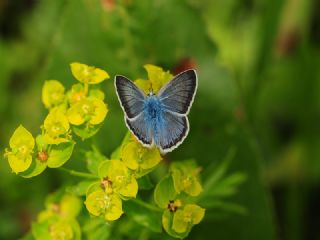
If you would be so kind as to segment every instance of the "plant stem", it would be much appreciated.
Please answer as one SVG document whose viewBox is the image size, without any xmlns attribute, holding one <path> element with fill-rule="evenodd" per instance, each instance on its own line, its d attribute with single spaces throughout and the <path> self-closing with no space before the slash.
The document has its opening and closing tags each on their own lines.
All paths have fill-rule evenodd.
<svg viewBox="0 0 320 240">
<path fill-rule="evenodd" d="M 154 205 L 144 202 L 139 199 L 134 199 L 130 200 L 132 201 L 151 210 L 153 211 L 162 212 L 163 210 L 159 208 Z"/>
<path fill-rule="evenodd" d="M 58 168 L 61 170 L 67 172 L 71 175 L 81 177 L 95 179 L 99 179 L 99 177 L 92 174 L 81 172 L 73 170 L 68 169 L 61 167 L 62 168 Z"/>
</svg>

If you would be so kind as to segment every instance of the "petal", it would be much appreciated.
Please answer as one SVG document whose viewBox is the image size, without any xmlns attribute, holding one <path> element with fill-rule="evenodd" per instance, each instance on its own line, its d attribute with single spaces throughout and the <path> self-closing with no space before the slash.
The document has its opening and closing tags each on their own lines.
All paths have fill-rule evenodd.
<svg viewBox="0 0 320 240">
<path fill-rule="evenodd" d="M 159 148 L 150 148 L 152 149 L 145 148 L 144 153 L 142 156 L 142 160 L 141 167 L 143 169 L 149 169 L 155 167 L 162 159 L 162 158 L 158 149 Z"/>
<path fill-rule="evenodd" d="M 192 182 L 192 183 L 189 187 L 185 189 L 185 192 L 192 196 L 197 196 L 201 193 L 203 189 L 201 184 L 200 183 L 197 179 L 193 179 Z"/>
<path fill-rule="evenodd" d="M 133 177 L 132 176 L 130 182 L 126 184 L 118 190 L 119 194 L 120 194 L 125 197 L 131 197 L 135 198 L 137 194 L 138 190 L 138 184 L 135 178 Z"/>
<path fill-rule="evenodd" d="M 137 144 L 134 142 L 128 142 L 128 143 L 124 145 L 121 152 L 121 156 L 122 160 L 127 167 L 133 170 L 134 170 L 138 169 L 139 165 L 137 161 L 137 160 L 139 157 L 138 149 L 137 148 Z"/>
<path fill-rule="evenodd" d="M 29 152 L 34 148 L 35 142 L 35 141 L 31 133 L 21 125 L 15 130 L 15 131 L 10 139 L 9 144 L 11 148 L 14 148 L 21 147 L 21 145 L 23 145 L 28 148 Z"/>
<path fill-rule="evenodd" d="M 205 209 L 204 209 L 199 206 L 195 204 L 187 204 L 184 208 L 184 212 L 186 213 L 190 213 L 191 215 L 193 225 L 194 224 L 198 224 L 203 218 L 205 213 Z"/>
<path fill-rule="evenodd" d="M 148 94 L 150 92 L 152 84 L 151 83 L 149 80 L 139 79 L 135 80 L 134 83 L 141 89 L 142 89 L 145 94 Z"/>
<path fill-rule="evenodd" d="M 46 108 L 50 108 L 63 102 L 64 98 L 64 93 L 65 89 L 64 87 L 59 81 L 55 80 L 50 80 L 46 81 L 42 89 L 42 101 L 46 107 Z"/>
<path fill-rule="evenodd" d="M 173 220 L 172 228 L 175 232 L 179 233 L 183 233 L 186 232 L 188 227 L 189 223 L 184 220 L 184 211 L 182 210 L 177 210 L 174 215 Z"/>
<path fill-rule="evenodd" d="M 111 204 L 112 204 L 111 208 L 106 211 L 105 215 L 105 219 L 109 221 L 113 221 L 119 219 L 122 214 L 123 214 L 122 207 L 122 203 L 121 199 L 117 196 L 115 195 L 111 195 Z"/>
<path fill-rule="evenodd" d="M 105 205 L 104 200 L 107 196 L 108 197 L 104 191 L 100 190 L 97 191 L 93 192 L 88 195 L 85 201 L 85 204 L 87 209 L 90 213 L 91 214 L 95 216 L 99 216 L 105 213 Z"/>
<path fill-rule="evenodd" d="M 96 99 L 93 100 L 93 104 L 95 109 L 93 115 L 92 115 L 90 120 L 90 124 L 96 125 L 102 122 L 105 118 L 107 114 L 108 110 L 107 105 L 101 100 L 96 98 Z"/>
<path fill-rule="evenodd" d="M 30 166 L 32 162 L 32 156 L 30 155 L 23 158 L 20 158 L 15 155 L 11 153 L 8 156 L 8 161 L 11 168 L 13 172 L 17 173 L 26 171 Z"/>
<path fill-rule="evenodd" d="M 91 67 L 85 64 L 77 63 L 72 63 L 71 65 L 70 63 L 72 73 L 75 78 L 81 82 L 91 84 L 97 84 L 103 81 L 109 77 L 108 73 L 101 69 L 93 67 Z"/>
<path fill-rule="evenodd" d="M 70 107 L 67 112 L 68 121 L 72 124 L 77 126 L 82 124 L 86 121 L 85 120 L 81 113 L 79 109 L 79 105 L 78 103 Z"/>
</svg>

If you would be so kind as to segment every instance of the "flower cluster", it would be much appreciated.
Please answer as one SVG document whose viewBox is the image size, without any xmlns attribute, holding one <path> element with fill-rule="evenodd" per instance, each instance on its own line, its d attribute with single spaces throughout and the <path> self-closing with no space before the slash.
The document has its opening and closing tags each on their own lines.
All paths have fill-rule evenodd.
<svg viewBox="0 0 320 240">
<path fill-rule="evenodd" d="M 154 192 L 150 191 L 154 185 L 148 175 L 157 168 L 164 158 L 157 147 L 147 148 L 141 145 L 133 135 L 128 131 L 119 147 L 107 158 L 93 145 L 93 150 L 85 152 L 88 173 L 73 170 L 63 169 L 71 174 L 86 178 L 86 181 L 82 181 L 75 185 L 49 196 L 46 202 L 46 209 L 39 214 L 36 221 L 32 225 L 32 234 L 35 239 L 72 240 L 81 239 L 81 229 L 76 219 L 81 209 L 82 202 L 77 196 L 85 196 L 84 204 L 92 217 L 90 221 L 110 222 L 118 219 L 125 213 L 140 225 L 158 233 L 162 232 L 162 226 L 169 235 L 178 238 L 185 238 L 189 233 L 194 225 L 199 223 L 204 218 L 205 210 L 196 204 L 196 198 L 202 191 L 199 174 L 200 169 L 193 160 L 171 163 L 169 170 L 170 174 L 161 179 L 166 168 L 165 164 L 152 176 L 161 181 L 156 185 Z M 5 154 L 13 172 L 27 178 L 35 176 L 41 173 L 47 168 L 59 168 L 71 158 L 77 138 L 85 139 L 95 135 L 100 128 L 108 112 L 108 107 L 104 100 L 104 93 L 98 88 L 98 84 L 109 78 L 108 73 L 100 69 L 77 63 L 71 63 L 71 71 L 75 79 L 79 81 L 68 90 L 57 80 L 49 80 L 45 82 L 42 91 L 42 102 L 49 111 L 41 127 L 41 133 L 35 137 L 21 125 L 14 131 Z M 151 89 L 155 94 L 173 77 L 170 73 L 157 66 L 148 64 L 144 66 L 148 74 L 148 80 L 139 79 L 134 82 L 147 93 Z M 138 189 L 149 190 L 150 195 L 154 195 L 155 205 L 143 201 L 143 195 L 138 196 Z"/>
<path fill-rule="evenodd" d="M 40 212 L 37 218 L 37 221 L 32 224 L 32 231 L 33 235 L 36 240 L 46 239 L 59 240 L 63 239 L 66 240 L 81 240 L 81 232 L 79 224 L 76 219 L 82 207 L 82 204 L 80 199 L 72 195 L 61 192 L 58 192 L 51 195 L 47 198 L 46 204 L 46 208 L 44 211 Z"/>
<path fill-rule="evenodd" d="M 37 175 L 44 171 L 46 167 L 53 168 L 57 168 L 63 165 L 71 157 L 75 143 L 73 139 L 72 133 L 84 139 L 88 138 L 94 135 L 99 129 L 108 112 L 108 108 L 104 101 L 104 93 L 96 87 L 89 87 L 100 83 L 109 77 L 108 73 L 103 70 L 80 63 L 72 63 L 71 68 L 72 74 L 80 83 L 74 84 L 69 91 L 66 92 L 65 88 L 58 80 L 49 80 L 45 82 L 42 91 L 42 101 L 44 105 L 49 111 L 41 128 L 41 133 L 34 138 L 30 132 L 21 125 L 14 131 L 9 143 L 10 149 L 6 149 L 6 155 L 12 171 L 24 177 L 32 177 Z"/>
<path fill-rule="evenodd" d="M 182 162 L 176 162 L 170 165 L 170 175 L 162 179 L 156 186 L 154 194 L 154 200 L 159 207 L 164 209 L 162 217 L 162 224 L 167 233 L 174 237 L 183 238 L 187 236 L 194 225 L 199 223 L 204 218 L 205 210 L 193 202 L 194 197 L 198 196 L 202 192 L 202 187 L 199 178 L 199 169 L 193 160 L 189 160 Z"/>
<path fill-rule="evenodd" d="M 99 176 L 100 180 L 95 182 L 90 185 L 86 192 L 86 199 L 85 204 L 88 211 L 94 216 L 101 217 L 108 221 L 112 221 L 118 219 L 123 213 L 122 204 L 122 200 L 128 200 L 136 197 L 138 190 L 138 184 L 137 179 L 149 173 L 162 159 L 162 158 L 158 149 L 154 148 L 149 149 L 144 147 L 129 133 L 128 133 L 120 147 L 111 155 L 112 160 L 100 157 L 101 161 L 97 169 L 92 172 Z M 91 160 L 96 157 L 95 161 L 99 161 L 97 154 L 91 154 Z"/>
</svg>

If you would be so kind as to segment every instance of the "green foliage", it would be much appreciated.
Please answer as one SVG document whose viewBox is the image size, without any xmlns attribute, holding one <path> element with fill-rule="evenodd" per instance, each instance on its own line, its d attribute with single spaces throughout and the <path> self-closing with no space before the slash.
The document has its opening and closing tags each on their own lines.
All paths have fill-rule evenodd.
<svg viewBox="0 0 320 240">
<path fill-rule="evenodd" d="M 21 126 L 16 130 L 10 140 L 11 151 L 7 150 L 5 154 L 8 158 L 10 165 L 15 172 L 26 178 L 31 178 L 43 172 L 46 168 L 59 168 L 69 173 L 86 179 L 59 191 L 49 196 L 46 202 L 46 209 L 39 213 L 37 220 L 32 225 L 32 234 L 35 239 L 81 239 L 82 232 L 78 218 L 82 204 L 81 197 L 85 196 L 84 203 L 89 214 L 83 217 L 86 221 L 83 232 L 93 239 L 103 236 L 109 236 L 109 230 L 100 230 L 98 221 L 114 222 L 125 215 L 132 221 L 151 232 L 162 234 L 162 228 L 171 236 L 177 238 L 184 238 L 188 236 L 193 226 L 200 223 L 205 215 L 205 209 L 197 205 L 197 196 L 204 191 L 200 179 L 201 168 L 192 160 L 173 162 L 167 170 L 167 174 L 154 186 L 149 176 L 160 164 L 164 157 L 157 148 L 145 148 L 128 132 L 122 142 L 111 155 L 111 159 L 105 156 L 93 145 L 92 150 L 88 151 L 83 148 L 88 172 L 81 172 L 71 169 L 61 168 L 71 157 L 75 146 L 80 145 L 81 141 L 73 136 L 72 133 L 85 139 L 93 134 L 87 128 L 102 124 L 106 116 L 107 110 L 104 100 L 104 93 L 98 89 L 90 87 L 99 83 L 109 76 L 105 71 L 79 63 L 73 63 L 71 69 L 73 74 L 83 85 L 75 84 L 66 94 L 62 84 L 54 80 L 45 82 L 42 93 L 42 99 L 49 112 L 42 127 L 42 134 L 38 135 L 35 141 L 31 133 Z M 214 180 L 209 179 L 209 183 L 205 184 L 205 189 L 215 187 L 216 191 L 207 196 L 211 197 L 224 197 L 233 195 L 238 184 L 240 184 L 239 175 L 231 175 L 226 178 L 221 178 L 227 168 L 224 164 L 214 175 Z M 151 83 L 159 88 L 165 84 L 172 75 L 158 67 L 149 64 L 145 66 L 150 79 L 142 81 Z M 138 193 L 138 189 L 150 192 L 154 187 L 154 204 Z M 85 126 L 80 134 L 75 129 L 79 126 Z M 89 213 L 93 218 L 91 224 Z M 92 233 L 96 227 L 98 232 Z M 70 125 L 74 125 L 71 131 Z"/>
</svg>

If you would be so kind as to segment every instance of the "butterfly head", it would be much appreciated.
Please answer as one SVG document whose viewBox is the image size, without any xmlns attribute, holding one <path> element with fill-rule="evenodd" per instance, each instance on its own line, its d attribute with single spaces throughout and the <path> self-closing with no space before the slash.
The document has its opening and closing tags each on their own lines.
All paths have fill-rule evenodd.
<svg viewBox="0 0 320 240">
<path fill-rule="evenodd" d="M 153 91 L 152 84 L 149 89 L 149 91 L 147 95 L 147 96 L 151 97 L 150 96 L 156 95 L 155 94 Z"/>
</svg>

